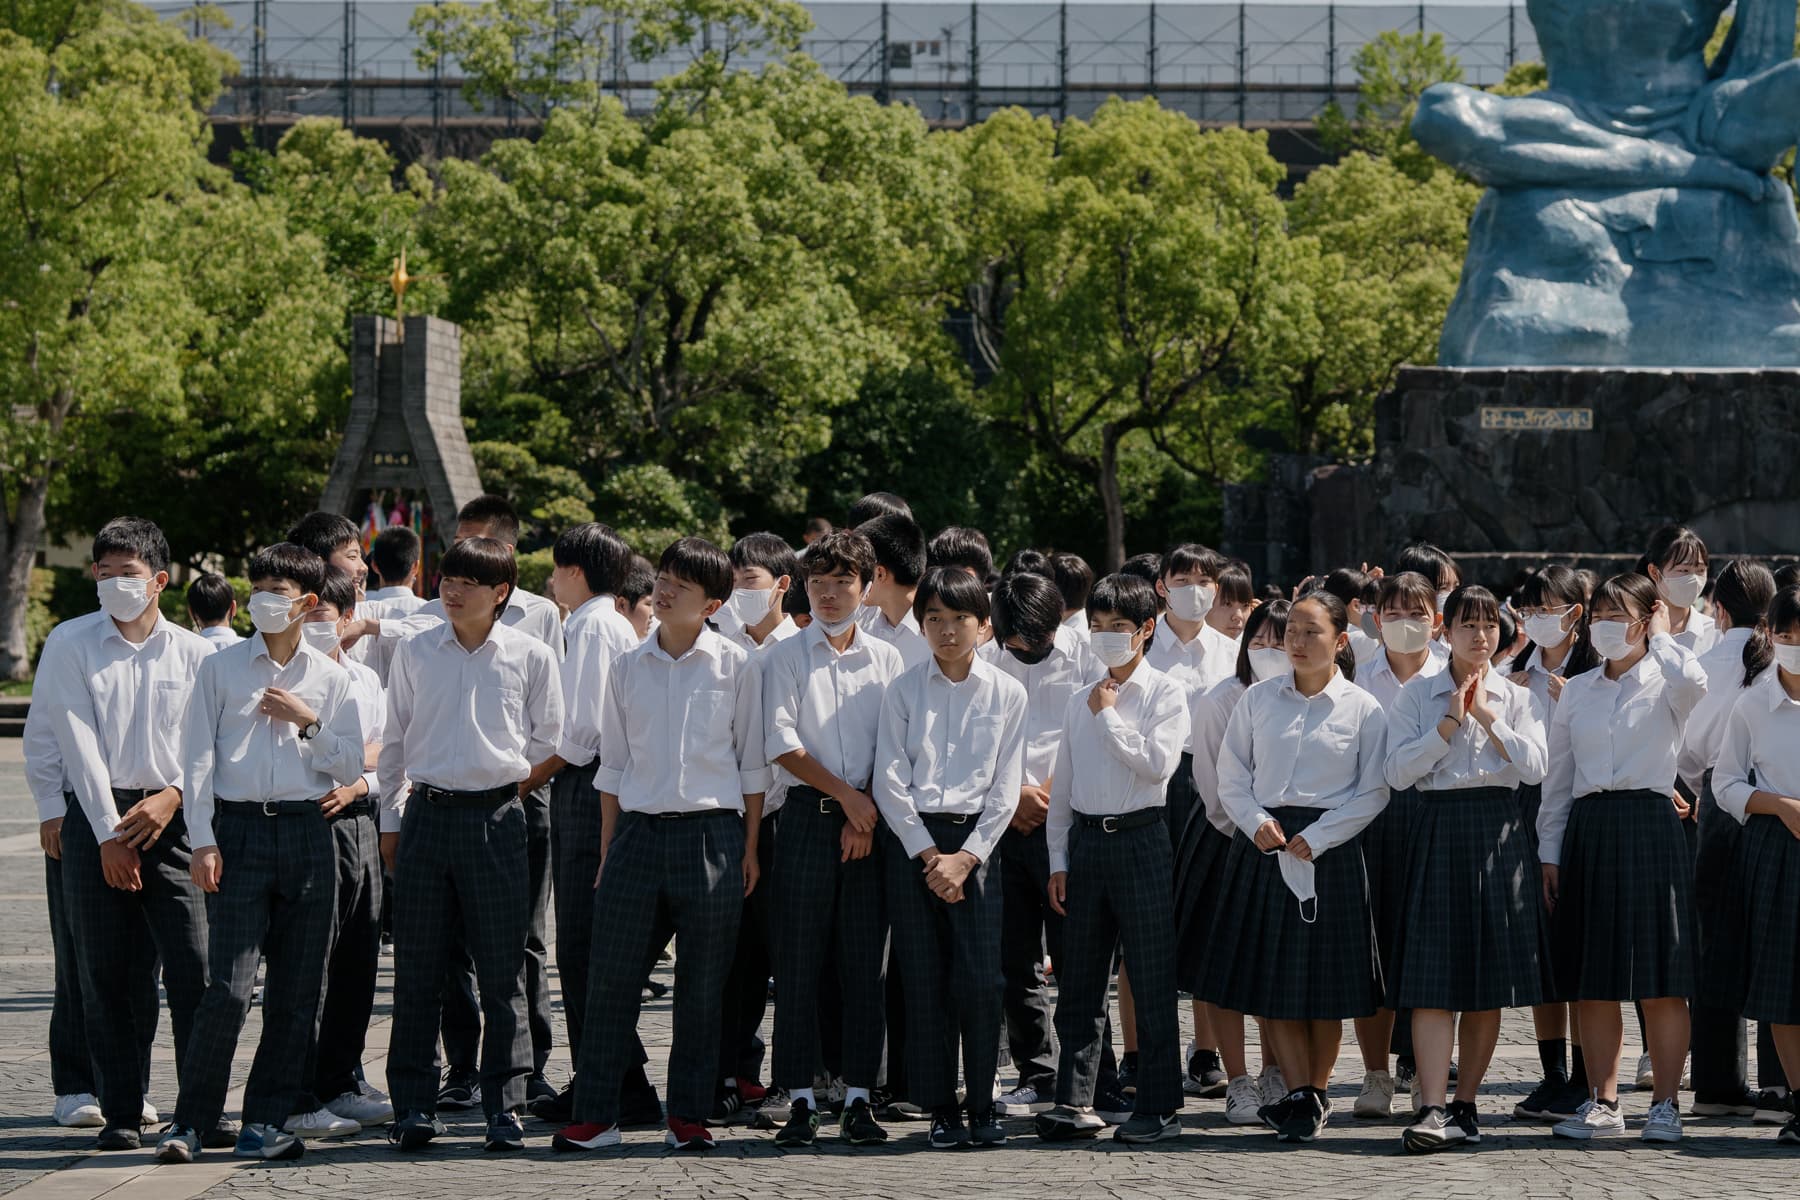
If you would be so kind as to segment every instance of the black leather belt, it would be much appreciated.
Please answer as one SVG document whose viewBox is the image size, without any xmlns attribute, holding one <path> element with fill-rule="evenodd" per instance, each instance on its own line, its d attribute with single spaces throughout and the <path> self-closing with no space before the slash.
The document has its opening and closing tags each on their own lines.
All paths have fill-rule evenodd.
<svg viewBox="0 0 1800 1200">
<path fill-rule="evenodd" d="M 1156 806 L 1132 811 L 1124 814 L 1094 815 L 1076 812 L 1075 816 L 1077 821 L 1083 828 L 1095 830 L 1105 833 L 1118 833 L 1164 822 L 1164 806 Z"/>
<path fill-rule="evenodd" d="M 929 824 L 934 823 L 955 826 L 962 826 L 974 821 L 980 813 L 959 813 L 955 814 L 947 813 L 919 813 L 921 820 Z"/>
<path fill-rule="evenodd" d="M 353 801 L 327 819 L 334 821 L 350 818 L 373 815 L 375 811 L 375 804 L 373 798 L 365 796 Z"/>
<path fill-rule="evenodd" d="M 437 788 L 430 785 L 414 784 L 411 794 L 440 807 L 455 808 L 496 808 L 518 797 L 517 783 L 478 791 L 460 791 Z"/>
<path fill-rule="evenodd" d="M 784 804 L 784 808 L 796 806 L 796 802 L 809 808 L 816 804 L 818 813 L 837 817 L 841 819 L 845 817 L 841 804 L 817 789 L 808 785 L 790 785 Z"/>
<path fill-rule="evenodd" d="M 313 800 L 263 801 L 238 801 L 215 799 L 215 804 L 219 812 L 229 815 L 270 817 L 289 815 L 322 814 L 319 802 Z"/>
<path fill-rule="evenodd" d="M 742 813 L 732 809 L 722 808 L 701 809 L 648 813 L 641 813 L 640 815 L 664 821 L 697 819 L 706 817 L 727 816 L 738 819 L 742 819 Z"/>
<path fill-rule="evenodd" d="M 139 789 L 131 788 L 111 788 L 116 810 L 122 815 L 142 801 L 166 789 L 160 788 Z"/>
</svg>

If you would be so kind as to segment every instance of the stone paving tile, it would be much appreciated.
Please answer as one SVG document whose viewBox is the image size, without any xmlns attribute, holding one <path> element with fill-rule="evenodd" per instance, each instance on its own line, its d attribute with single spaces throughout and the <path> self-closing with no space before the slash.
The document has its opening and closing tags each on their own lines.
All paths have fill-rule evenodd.
<svg viewBox="0 0 1800 1200">
<path fill-rule="evenodd" d="M 490 1200 L 576 1194 L 706 1200 L 834 1194 L 883 1200 L 965 1200 L 969 1197 L 1315 1197 L 1346 1200 L 1362 1197 L 1637 1197 L 1678 1200 L 1705 1194 L 1791 1197 L 1798 1155 L 1777 1147 L 1771 1128 L 1689 1118 L 1686 1141 L 1671 1151 L 1629 1139 L 1585 1146 L 1556 1142 L 1545 1127 L 1514 1122 L 1504 1115 L 1530 1087 L 1537 1065 L 1528 1013 L 1507 1014 L 1499 1052 L 1482 1097 L 1484 1144 L 1469 1152 L 1417 1160 L 1400 1151 L 1401 1122 L 1361 1122 L 1347 1115 L 1362 1074 L 1349 1031 L 1332 1092 L 1336 1118 L 1320 1141 L 1306 1148 L 1282 1148 L 1267 1131 L 1230 1127 L 1218 1101 L 1188 1101 L 1181 1141 L 1130 1151 L 1109 1141 L 1052 1146 L 1037 1142 L 1025 1120 L 1011 1122 L 1007 1147 L 945 1156 L 927 1150 L 923 1123 L 890 1125 L 893 1141 L 881 1149 L 850 1149 L 828 1134 L 813 1151 L 775 1149 L 770 1134 L 735 1128 L 719 1131 L 720 1148 L 702 1156 L 666 1151 L 658 1131 L 630 1131 L 620 1149 L 575 1157 L 551 1152 L 548 1127 L 531 1120 L 526 1153 L 502 1158 L 481 1153 L 479 1120 L 450 1120 L 450 1134 L 426 1154 L 401 1158 L 376 1131 L 344 1143 L 314 1143 L 299 1163 L 256 1167 L 213 1151 L 192 1168 L 148 1166 L 148 1154 L 92 1154 L 92 1132 L 60 1129 L 49 1123 L 50 1089 L 46 1036 L 51 986 L 50 948 L 33 818 L 15 741 L 0 740 L 0 1106 L 0 1192 L 65 1197 L 207 1197 L 211 1200 L 298 1196 L 319 1200 L 454 1196 Z M 666 1000 L 646 1003 L 642 1028 L 656 1078 L 668 1048 L 671 1008 Z M 153 1063 L 152 1100 L 167 1113 L 176 1099 L 173 1052 L 165 1019 Z M 260 1025 L 254 1010 L 243 1035 L 232 1083 L 241 1087 Z M 382 1079 L 385 1025 L 371 1036 L 370 1075 Z M 1636 1124 L 1648 1106 L 1647 1098 L 1626 1093 L 1625 1108 Z M 377 1021 L 386 1020 L 390 963 L 385 960 Z M 568 1073 L 566 1052 L 559 1048 L 550 1069 L 557 1081 Z M 1625 1047 L 1629 1063 L 1639 1052 L 1634 1028 Z"/>
</svg>

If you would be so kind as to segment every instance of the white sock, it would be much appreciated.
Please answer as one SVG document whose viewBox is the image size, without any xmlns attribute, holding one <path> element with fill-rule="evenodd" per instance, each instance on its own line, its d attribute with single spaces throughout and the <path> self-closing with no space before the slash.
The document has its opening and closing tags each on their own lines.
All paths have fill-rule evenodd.
<svg viewBox="0 0 1800 1200">
<path fill-rule="evenodd" d="M 859 1099 L 866 1102 L 872 1099 L 868 1088 L 851 1087 L 846 1090 L 845 1104 L 847 1108 Z"/>
<path fill-rule="evenodd" d="M 812 1087 L 806 1088 L 790 1089 L 790 1100 L 794 1103 L 805 1102 L 814 1112 L 818 1111 Z"/>
</svg>

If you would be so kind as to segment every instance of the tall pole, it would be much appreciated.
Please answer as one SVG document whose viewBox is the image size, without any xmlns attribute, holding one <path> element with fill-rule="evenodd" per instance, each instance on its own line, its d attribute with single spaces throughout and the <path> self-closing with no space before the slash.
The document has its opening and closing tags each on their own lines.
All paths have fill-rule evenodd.
<svg viewBox="0 0 1800 1200">
<path fill-rule="evenodd" d="M 879 72 L 880 86 L 877 98 L 879 103 L 888 104 L 891 95 L 890 0 L 882 0 L 880 7 L 880 61 Z"/>
<path fill-rule="evenodd" d="M 968 87 L 968 107 L 967 122 L 972 125 L 979 121 L 980 84 L 980 55 L 978 25 L 979 13 L 979 0 L 972 0 L 970 7 L 970 25 Z"/>
<path fill-rule="evenodd" d="M 1067 25 L 1068 13 L 1068 3 L 1064 0 L 1059 6 L 1058 97 L 1058 123 L 1066 121 L 1068 113 L 1069 50 Z"/>
<path fill-rule="evenodd" d="M 343 0 L 343 21 L 344 27 L 341 48 L 341 59 L 343 122 L 347 129 L 355 130 L 354 80 L 356 57 L 356 9 L 355 0 Z"/>
<path fill-rule="evenodd" d="M 1157 4 L 1152 0 L 1148 10 L 1148 35 L 1147 58 L 1148 90 L 1152 96 L 1157 92 Z"/>
<path fill-rule="evenodd" d="M 1247 19 L 1246 6 L 1241 0 L 1238 6 L 1237 37 L 1237 122 L 1241 128 L 1246 124 L 1247 108 Z"/>
</svg>

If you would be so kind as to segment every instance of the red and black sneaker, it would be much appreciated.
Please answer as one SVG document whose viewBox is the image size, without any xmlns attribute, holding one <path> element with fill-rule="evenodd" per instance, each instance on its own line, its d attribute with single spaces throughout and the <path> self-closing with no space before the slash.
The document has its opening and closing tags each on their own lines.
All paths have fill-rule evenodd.
<svg viewBox="0 0 1800 1200">
<path fill-rule="evenodd" d="M 665 1144 L 670 1147 L 686 1150 L 706 1150 L 714 1148 L 716 1143 L 711 1133 L 703 1123 L 688 1121 L 672 1116 L 667 1120 L 668 1130 L 665 1136 Z"/>
<path fill-rule="evenodd" d="M 566 1126 L 552 1138 L 552 1148 L 560 1152 L 589 1151 L 619 1145 L 622 1139 L 617 1125 L 605 1125 L 594 1123 L 580 1123 Z"/>
<path fill-rule="evenodd" d="M 762 1084 L 755 1082 L 747 1082 L 740 1080 L 737 1085 L 739 1093 L 745 1106 L 750 1107 L 758 1105 L 767 1097 L 767 1088 Z"/>
</svg>

